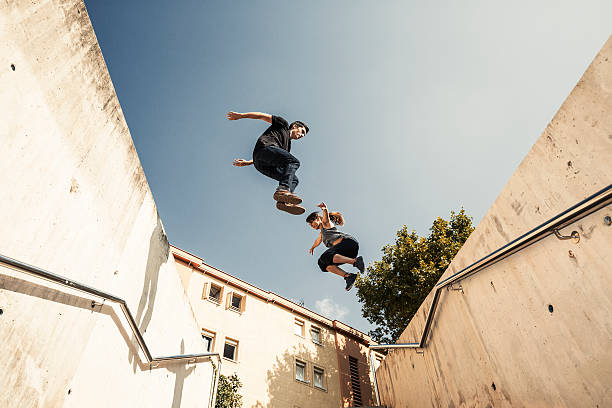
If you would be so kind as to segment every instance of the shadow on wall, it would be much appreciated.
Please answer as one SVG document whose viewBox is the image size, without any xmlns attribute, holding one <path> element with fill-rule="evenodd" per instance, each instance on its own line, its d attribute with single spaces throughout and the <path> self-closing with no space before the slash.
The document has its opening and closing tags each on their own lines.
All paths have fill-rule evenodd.
<svg viewBox="0 0 612 408">
<path fill-rule="evenodd" d="M 269 399 L 268 405 L 259 401 L 251 408 L 277 408 L 296 407 L 305 408 L 319 406 L 332 406 L 353 407 L 374 405 L 373 390 L 370 382 L 367 349 L 352 339 L 338 336 L 338 350 L 335 349 L 333 340 L 322 348 L 317 347 L 314 353 L 302 345 L 287 350 L 275 360 L 272 369 L 267 371 L 267 392 Z M 323 385 L 324 391 L 315 387 L 313 375 L 315 367 L 324 369 L 325 375 Z M 298 362 L 305 363 L 305 382 L 297 381 L 296 376 L 296 366 Z M 340 378 L 339 396 L 334 387 Z M 357 373 L 357 381 L 355 376 L 351 376 L 351 370 Z M 335 367 L 339 363 L 340 373 Z M 329 405 L 316 405 L 322 403 Z"/>
<path fill-rule="evenodd" d="M 176 375 L 173 399 L 171 407 L 176 408 L 181 406 L 182 395 L 185 379 L 195 370 L 196 366 L 187 367 L 185 363 L 151 366 L 140 359 L 138 344 L 130 336 L 125 330 L 120 318 L 115 312 L 112 306 L 106 304 L 92 303 L 91 299 L 68 293 L 53 288 L 43 287 L 38 284 L 11 276 L 0 274 L 0 290 L 7 290 L 12 292 L 34 297 L 77 308 L 84 310 L 109 316 L 113 321 L 117 327 L 129 350 L 131 355 L 136 356 L 134 363 L 141 371 L 149 371 L 159 369 L 165 369 Z M 180 354 L 184 354 L 185 350 L 184 339 L 181 339 L 180 350 Z"/>
<path fill-rule="evenodd" d="M 373 386 L 370 381 L 370 370 L 367 352 L 367 349 L 358 342 L 349 337 L 338 335 L 339 368 L 340 374 L 340 390 L 342 397 L 342 407 L 375 406 L 375 400 L 373 397 Z"/>
<path fill-rule="evenodd" d="M 337 370 L 331 369 L 330 365 L 319 352 L 318 347 L 314 354 L 301 345 L 287 350 L 281 355 L 276 357 L 272 369 L 267 371 L 267 391 L 269 398 L 269 404 L 264 404 L 259 401 L 252 408 L 310 407 L 315 406 L 313 402 L 307 402 L 311 398 L 321 398 L 321 393 L 330 392 L 320 390 L 314 387 L 313 380 L 313 367 L 319 367 L 325 370 L 324 388 L 329 389 L 329 383 L 337 377 Z M 298 363 L 305 363 L 304 378 L 306 382 L 296 381 L 296 364 Z M 331 399 L 335 399 L 332 406 L 336 406 L 338 396 L 327 396 Z M 336 359 L 335 352 L 332 358 Z"/>
<path fill-rule="evenodd" d="M 195 366 L 187 368 L 185 364 L 179 364 L 171 367 L 167 367 L 167 370 L 175 374 L 176 376 L 175 382 L 174 393 L 171 408 L 179 408 L 181 405 L 182 395 L 184 384 L 185 378 L 189 376 L 195 369 Z M 180 350 L 180 355 L 184 354 L 185 350 L 184 339 L 181 339 Z"/>
<path fill-rule="evenodd" d="M 136 342 L 130 339 L 130 335 L 126 331 L 120 319 L 111 305 L 106 304 L 92 303 L 91 299 L 72 294 L 66 293 L 56 289 L 42 286 L 33 282 L 6 275 L 0 275 L 0 289 L 35 297 L 40 299 L 47 300 L 88 311 L 92 313 L 99 313 L 109 316 L 113 320 L 126 344 L 131 353 L 137 356 L 136 362 L 141 371 L 150 371 L 149 365 L 140 360 L 139 351 L 139 347 Z M 67 325 L 72 324 L 67 321 Z"/>
<path fill-rule="evenodd" d="M 169 251 L 169 243 L 166 235 L 163 229 L 159 215 L 157 213 L 157 223 L 151 235 L 149 245 L 149 249 L 142 290 L 140 299 L 135 319 L 137 325 L 143 336 L 145 334 L 153 314 L 158 282 L 159 274 L 162 265 L 168 261 Z M 128 359 L 131 363 L 135 355 L 130 352 Z M 136 371 L 136 363 L 134 360 L 133 370 Z M 133 337 L 132 341 L 136 341 Z"/>
</svg>

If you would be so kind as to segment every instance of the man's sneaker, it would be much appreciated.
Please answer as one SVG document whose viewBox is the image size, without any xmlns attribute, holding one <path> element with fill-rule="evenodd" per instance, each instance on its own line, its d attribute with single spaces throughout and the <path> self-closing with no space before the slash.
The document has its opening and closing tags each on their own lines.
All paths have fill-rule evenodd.
<svg viewBox="0 0 612 408">
<path fill-rule="evenodd" d="M 277 209 L 287 212 L 294 215 L 300 215 L 304 213 L 305 212 L 305 208 L 298 205 L 295 205 L 282 202 L 278 201 L 276 204 Z"/>
<path fill-rule="evenodd" d="M 357 274 L 351 273 L 349 275 L 344 278 L 346 283 L 346 288 L 345 286 L 346 291 L 348 291 L 352 288 L 354 283 L 355 283 L 357 276 Z"/>
<path fill-rule="evenodd" d="M 355 267 L 362 273 L 364 272 L 365 268 L 364 262 L 362 256 L 358 256 L 355 261 L 354 263 L 354 267 Z"/>
<path fill-rule="evenodd" d="M 291 204 L 298 204 L 302 203 L 302 199 L 297 195 L 287 190 L 281 189 L 277 189 L 274 194 L 273 197 L 277 202 L 281 202 Z"/>
</svg>

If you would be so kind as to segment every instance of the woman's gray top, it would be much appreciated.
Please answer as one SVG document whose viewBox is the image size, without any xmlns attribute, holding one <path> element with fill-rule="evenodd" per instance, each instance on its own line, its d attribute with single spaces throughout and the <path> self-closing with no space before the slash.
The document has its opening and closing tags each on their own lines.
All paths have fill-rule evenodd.
<svg viewBox="0 0 612 408">
<path fill-rule="evenodd" d="M 340 238 L 349 238 L 354 239 L 352 236 L 346 233 L 339 231 L 331 221 L 330 222 L 331 228 L 325 229 L 321 224 L 321 231 L 322 241 L 326 247 L 333 247 L 333 242 Z"/>
</svg>

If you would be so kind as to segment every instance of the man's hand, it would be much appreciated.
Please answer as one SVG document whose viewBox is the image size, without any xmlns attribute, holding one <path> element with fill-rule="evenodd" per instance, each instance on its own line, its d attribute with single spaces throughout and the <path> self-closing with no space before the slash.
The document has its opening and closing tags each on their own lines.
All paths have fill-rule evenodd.
<svg viewBox="0 0 612 408">
<path fill-rule="evenodd" d="M 227 113 L 227 116 L 228 120 L 237 120 L 242 118 L 243 117 L 241 113 L 238 113 L 236 112 L 231 111 Z"/>
<path fill-rule="evenodd" d="M 318 205 L 316 206 L 320 208 L 323 210 L 327 209 L 326 204 L 323 202 L 322 202 Z"/>
<path fill-rule="evenodd" d="M 309 249 L 309 253 L 312 255 L 314 255 L 314 250 L 316 247 L 314 246 Z"/>
<path fill-rule="evenodd" d="M 233 162 L 233 166 L 241 167 L 248 166 L 253 164 L 253 160 L 236 159 Z"/>
</svg>

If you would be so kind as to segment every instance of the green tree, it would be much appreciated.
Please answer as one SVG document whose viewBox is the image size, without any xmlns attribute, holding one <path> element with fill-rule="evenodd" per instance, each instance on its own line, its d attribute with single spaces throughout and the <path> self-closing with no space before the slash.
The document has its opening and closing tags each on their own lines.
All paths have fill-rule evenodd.
<svg viewBox="0 0 612 408">
<path fill-rule="evenodd" d="M 474 229 L 471 219 L 462 208 L 458 213 L 451 212 L 449 222 L 439 217 L 434 221 L 428 237 L 421 237 L 414 231 L 409 233 L 405 224 L 397 233 L 395 244 L 384 245 L 382 259 L 368 266 L 366 273 L 359 277 L 356 283 L 358 300 L 362 304 L 362 314 L 371 323 L 378 326 L 369 333 L 376 341 L 387 343 L 396 342 L 399 337 L 463 244 Z"/>
<path fill-rule="evenodd" d="M 215 408 L 238 408 L 242 407 L 242 397 L 239 393 L 239 389 L 243 386 L 236 372 L 230 376 L 220 375 L 219 378 L 217 393 Z"/>
</svg>

